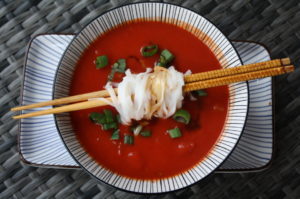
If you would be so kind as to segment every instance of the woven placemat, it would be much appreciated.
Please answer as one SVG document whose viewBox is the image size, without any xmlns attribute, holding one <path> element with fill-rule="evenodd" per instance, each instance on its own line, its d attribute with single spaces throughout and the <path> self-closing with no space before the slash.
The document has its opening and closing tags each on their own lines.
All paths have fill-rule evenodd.
<svg viewBox="0 0 300 199">
<path fill-rule="evenodd" d="M 270 50 L 272 58 L 291 57 L 297 67 L 296 72 L 275 78 L 275 100 L 276 104 L 275 133 L 275 151 L 274 160 L 270 168 L 262 172 L 242 174 L 214 174 L 193 186 L 173 193 L 151 196 L 150 198 L 274 198 L 300 198 L 300 85 L 300 70 L 299 66 L 300 54 L 300 4 L 298 0 L 283 1 L 279 0 L 254 0 L 250 1 L 242 0 L 178 0 L 169 2 L 187 7 L 207 17 L 219 27 L 230 39 L 249 40 L 260 42 L 266 45 Z M 17 149 L 17 139 L 18 129 L 17 122 L 11 119 L 12 114 L 10 108 L 17 105 L 20 97 L 20 89 L 25 51 L 29 40 L 35 35 L 41 33 L 76 33 L 94 18 L 106 10 L 130 2 L 118 0 L 81 0 L 56 1 L 50 0 L 33 0 L 29 1 L 13 0 L 0 1 L 0 137 L 0 198 L 142 198 L 146 196 L 123 192 L 98 182 L 92 179 L 81 170 L 66 170 L 39 168 L 31 167 L 23 164 L 20 160 Z"/>
</svg>

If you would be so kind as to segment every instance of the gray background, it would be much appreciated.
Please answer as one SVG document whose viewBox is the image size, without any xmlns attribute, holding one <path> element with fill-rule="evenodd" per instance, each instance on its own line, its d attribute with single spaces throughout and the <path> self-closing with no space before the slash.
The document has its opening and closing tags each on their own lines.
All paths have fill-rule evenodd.
<svg viewBox="0 0 300 199">
<path fill-rule="evenodd" d="M 104 0 L 97 1 L 89 0 L 79 1 L 75 0 L 63 1 L 43 0 L 21 1 L 6 0 L 0 2 L 0 140 L 0 198 L 138 198 L 142 198 L 146 196 L 126 193 L 97 182 L 80 170 L 69 170 L 38 168 L 25 165 L 21 162 L 18 154 L 17 143 L 18 126 L 16 121 L 11 120 L 13 113 L 9 112 L 10 108 L 18 105 L 24 58 L 27 45 L 30 39 L 38 33 L 76 33 L 85 25 L 104 11 L 132 1 Z M 299 128 L 300 118 L 299 114 L 300 106 L 300 70 L 298 66 L 295 73 L 275 78 L 275 155 L 271 167 L 264 171 L 256 173 L 238 174 L 214 174 L 193 186 L 173 193 L 151 196 L 151 198 L 285 198 L 300 198 L 300 137 Z M 224 0 L 188 0 L 186 1 L 166 1 L 189 8 L 208 18 L 213 22 L 231 39 L 256 41 L 265 44 L 271 52 L 272 58 L 291 57 L 295 65 L 299 66 L 300 51 L 300 2 L 296 0 Z"/>
</svg>

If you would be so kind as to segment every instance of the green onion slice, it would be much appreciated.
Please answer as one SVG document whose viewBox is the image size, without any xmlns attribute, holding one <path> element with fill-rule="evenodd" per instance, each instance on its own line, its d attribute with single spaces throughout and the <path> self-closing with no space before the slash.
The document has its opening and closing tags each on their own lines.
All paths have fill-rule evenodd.
<svg viewBox="0 0 300 199">
<path fill-rule="evenodd" d="M 125 73 L 126 69 L 126 60 L 124 59 L 120 59 L 115 63 L 113 64 L 112 69 L 109 75 L 108 76 L 108 80 L 111 81 L 113 80 L 115 73 L 116 72 Z"/>
<path fill-rule="evenodd" d="M 120 134 L 119 133 L 120 131 L 121 130 L 118 129 L 114 130 L 114 131 L 111 137 L 111 140 L 119 140 L 120 138 Z"/>
<path fill-rule="evenodd" d="M 190 122 L 191 116 L 189 112 L 183 109 L 178 109 L 180 110 L 177 110 L 173 116 L 173 119 L 177 121 L 182 123 L 187 124 Z"/>
<path fill-rule="evenodd" d="M 158 62 L 158 65 L 161 66 L 165 67 L 172 62 L 175 57 L 169 50 L 165 49 L 161 52 L 160 57 L 160 58 Z"/>
<path fill-rule="evenodd" d="M 140 133 L 143 128 L 143 126 L 141 125 L 136 126 L 133 130 L 133 134 L 136 136 Z"/>
<path fill-rule="evenodd" d="M 125 135 L 124 138 L 124 144 L 128 144 L 132 145 L 134 142 L 134 137 L 131 135 Z"/>
<path fill-rule="evenodd" d="M 108 109 L 106 109 L 105 108 L 104 113 L 106 119 L 106 123 L 111 123 L 115 121 L 114 118 L 112 111 Z"/>
<path fill-rule="evenodd" d="M 149 130 L 143 130 L 145 131 L 141 131 L 140 135 L 144 137 L 150 137 L 151 135 L 151 131 Z"/>
<path fill-rule="evenodd" d="M 159 66 L 166 67 L 167 63 L 165 58 L 161 55 L 160 54 L 160 58 L 157 64 Z"/>
<path fill-rule="evenodd" d="M 101 55 L 103 56 L 98 56 L 96 59 L 96 68 L 98 69 L 106 67 L 108 64 L 108 59 L 106 55 Z"/>
<path fill-rule="evenodd" d="M 102 129 L 104 130 L 117 129 L 118 128 L 118 124 L 115 122 L 111 122 L 113 123 L 108 123 L 102 124 Z"/>
<path fill-rule="evenodd" d="M 158 45 L 154 45 L 156 44 L 152 45 L 144 46 L 141 50 L 141 52 L 142 56 L 147 57 L 148 57 L 152 56 L 158 52 Z"/>
<path fill-rule="evenodd" d="M 178 138 L 182 136 L 181 133 L 180 129 L 177 127 L 176 128 L 168 130 L 167 132 L 169 133 L 170 137 L 174 139 L 174 138 Z"/>
<path fill-rule="evenodd" d="M 114 76 L 114 75 L 116 71 L 112 70 L 111 70 L 110 74 L 108 76 L 108 80 L 111 81 L 113 80 Z"/>
<path fill-rule="evenodd" d="M 98 124 L 102 124 L 106 123 L 106 119 L 104 114 L 99 113 L 95 112 L 92 112 L 89 116 L 90 120 L 94 123 Z"/>
<path fill-rule="evenodd" d="M 113 65 L 112 70 L 116 71 L 114 72 L 119 72 L 124 73 L 126 69 L 126 60 L 124 59 L 120 59 L 115 63 Z"/>
<path fill-rule="evenodd" d="M 172 61 L 174 60 L 172 59 L 176 58 L 174 56 L 169 50 L 166 49 L 161 52 L 161 56 L 163 56 L 164 57 L 166 62 L 169 63 Z"/>
<path fill-rule="evenodd" d="M 121 119 L 120 114 L 117 114 L 116 117 L 117 122 L 120 123 L 121 123 Z"/>
<path fill-rule="evenodd" d="M 193 91 L 192 93 L 197 95 L 198 96 L 202 97 L 203 96 L 207 96 L 208 95 L 206 91 L 204 90 L 195 90 L 197 91 Z"/>
</svg>

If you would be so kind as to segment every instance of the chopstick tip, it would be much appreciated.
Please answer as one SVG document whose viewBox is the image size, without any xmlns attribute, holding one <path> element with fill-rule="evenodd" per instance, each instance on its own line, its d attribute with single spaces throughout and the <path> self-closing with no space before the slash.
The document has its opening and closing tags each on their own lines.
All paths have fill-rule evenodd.
<svg viewBox="0 0 300 199">
<path fill-rule="evenodd" d="M 18 116 L 12 116 L 12 118 L 16 120 L 16 119 L 20 119 L 20 117 Z"/>
<path fill-rule="evenodd" d="M 284 67 L 284 71 L 287 73 L 293 72 L 295 69 L 294 65 L 289 65 Z"/>
<path fill-rule="evenodd" d="M 281 59 L 282 66 L 283 65 L 287 65 L 291 64 L 291 59 L 288 57 L 286 58 Z"/>
<path fill-rule="evenodd" d="M 18 107 L 14 107 L 9 110 L 13 111 L 18 111 Z"/>
</svg>

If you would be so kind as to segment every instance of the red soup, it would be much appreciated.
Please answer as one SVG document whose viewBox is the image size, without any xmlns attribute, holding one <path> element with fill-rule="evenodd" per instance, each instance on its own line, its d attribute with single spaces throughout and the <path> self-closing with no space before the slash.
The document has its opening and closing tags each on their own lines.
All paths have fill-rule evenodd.
<svg viewBox="0 0 300 199">
<path fill-rule="evenodd" d="M 191 114 L 191 122 L 187 125 L 178 122 L 171 118 L 165 119 L 152 119 L 147 127 L 152 133 L 151 137 L 134 136 L 134 144 L 124 144 L 124 134 L 132 134 L 129 126 L 119 125 L 120 133 L 120 140 L 111 140 L 112 131 L 103 131 L 100 126 L 90 121 L 89 116 L 90 112 L 101 112 L 105 109 L 109 109 L 116 113 L 113 107 L 104 107 L 72 112 L 71 116 L 73 127 L 79 141 L 88 154 L 104 167 L 123 176 L 140 179 L 153 179 L 169 177 L 186 171 L 194 166 L 206 157 L 220 136 L 226 118 L 229 92 L 227 87 L 219 87 L 206 90 L 208 96 L 202 97 L 193 102 L 186 96 L 182 107 Z M 146 58 L 141 55 L 140 51 L 141 47 L 151 44 L 158 44 L 159 49 L 167 49 L 173 53 L 175 58 L 172 63 L 178 71 L 184 72 L 190 69 L 194 73 L 206 71 L 220 68 L 220 64 L 209 48 L 196 37 L 180 27 L 160 22 L 134 22 L 116 28 L 101 36 L 90 45 L 83 54 L 78 63 L 75 71 L 70 94 L 73 95 L 101 90 L 106 83 L 111 69 L 111 65 L 121 58 L 127 59 L 127 67 L 135 73 L 144 72 L 147 67 L 153 68 L 154 64 L 159 58 L 159 54 Z M 95 69 L 95 58 L 101 55 L 107 55 L 110 65 L 101 69 Z M 180 128 L 182 136 L 173 140 L 167 131 L 176 127 Z M 121 81 L 123 74 L 116 73 L 113 81 Z"/>
</svg>

